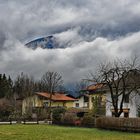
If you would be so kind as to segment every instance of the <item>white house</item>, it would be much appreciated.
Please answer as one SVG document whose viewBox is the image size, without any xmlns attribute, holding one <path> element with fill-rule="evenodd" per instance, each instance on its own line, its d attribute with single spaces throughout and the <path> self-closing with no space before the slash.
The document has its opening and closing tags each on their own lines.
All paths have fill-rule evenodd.
<svg viewBox="0 0 140 140">
<path fill-rule="evenodd" d="M 138 92 L 133 91 L 129 96 L 127 96 L 129 95 L 125 96 L 123 103 L 123 111 L 121 115 L 119 116 L 122 117 L 126 117 L 133 118 L 140 117 L 139 115 L 140 115 L 140 89 L 139 90 L 139 95 Z M 98 89 L 94 91 L 94 96 L 96 92 L 97 93 L 100 93 L 105 101 L 106 113 L 105 112 L 106 116 L 112 117 L 113 115 L 114 117 L 114 108 L 112 104 L 111 94 L 109 89 L 106 85 L 106 84 L 103 85 L 97 88 Z M 123 96 L 119 96 L 118 101 L 118 109 L 119 109 L 122 97 Z"/>
<path fill-rule="evenodd" d="M 89 106 L 89 96 L 84 94 L 80 96 L 79 96 L 76 101 L 74 101 L 73 107 L 80 108 L 88 108 Z"/>
<path fill-rule="evenodd" d="M 133 118 L 138 117 L 138 110 L 140 103 L 140 95 L 134 92 L 132 92 L 128 97 L 127 95 L 123 103 L 123 112 L 120 117 L 128 117 Z M 114 111 L 113 106 L 111 102 L 112 101 L 111 99 L 111 95 L 108 91 L 106 94 L 106 116 L 111 116 L 115 115 L 113 113 Z M 119 98 L 118 106 L 120 106 L 121 95 Z"/>
</svg>

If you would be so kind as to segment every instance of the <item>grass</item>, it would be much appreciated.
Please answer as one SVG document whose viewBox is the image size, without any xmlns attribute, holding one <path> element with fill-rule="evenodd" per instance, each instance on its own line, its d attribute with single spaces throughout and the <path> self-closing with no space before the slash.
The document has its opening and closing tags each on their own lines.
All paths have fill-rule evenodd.
<svg viewBox="0 0 140 140">
<path fill-rule="evenodd" d="M 0 140 L 140 140 L 140 134 L 130 133 L 121 132 L 111 131 L 100 130 L 92 128 L 84 128 L 66 127 L 55 126 L 45 125 L 0 125 Z"/>
</svg>

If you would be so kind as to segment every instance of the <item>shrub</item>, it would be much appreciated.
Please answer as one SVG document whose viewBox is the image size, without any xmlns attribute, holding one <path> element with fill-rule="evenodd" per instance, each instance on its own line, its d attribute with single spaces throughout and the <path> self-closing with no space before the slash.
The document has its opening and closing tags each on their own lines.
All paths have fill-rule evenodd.
<svg viewBox="0 0 140 140">
<path fill-rule="evenodd" d="M 26 120 L 31 121 L 32 119 L 32 113 L 31 112 L 27 112 L 27 113 L 22 115 L 22 118 L 25 122 Z"/>
<path fill-rule="evenodd" d="M 21 111 L 13 111 L 9 116 L 9 120 L 16 121 L 20 122 L 21 120 Z"/>
<path fill-rule="evenodd" d="M 94 127 L 95 125 L 95 117 L 94 117 L 92 112 L 88 112 L 90 113 L 85 113 L 85 114 L 82 120 L 82 126 L 90 127 Z"/>
<path fill-rule="evenodd" d="M 48 118 L 48 113 L 46 109 L 44 108 L 37 108 L 33 110 L 33 114 L 34 112 L 37 116 L 37 119 L 40 120 L 46 120 L 44 119 Z"/>
<path fill-rule="evenodd" d="M 79 119 L 78 118 L 76 114 L 74 113 L 65 113 L 63 117 L 62 116 L 62 121 L 61 119 L 62 124 L 67 125 L 75 125 L 75 121 Z"/>
<path fill-rule="evenodd" d="M 7 106 L 4 108 L 0 108 L 0 121 L 8 121 L 10 115 L 13 111 L 13 108 L 12 108 L 8 106 Z M 8 108 L 6 108 L 6 107 L 7 107 Z"/>
<path fill-rule="evenodd" d="M 105 114 L 106 109 L 105 104 L 102 100 L 102 98 L 99 94 L 98 96 L 94 96 L 94 98 L 92 98 L 93 106 L 93 114 L 96 116 L 104 116 Z"/>
<path fill-rule="evenodd" d="M 98 119 L 97 117 L 96 123 L 96 127 L 105 129 L 120 130 L 125 131 L 140 132 L 140 118 L 123 118 L 107 117 L 99 117 Z"/>
<path fill-rule="evenodd" d="M 64 115 L 65 111 L 66 111 L 65 108 L 59 108 L 61 107 L 53 109 L 52 114 L 52 118 L 54 123 L 60 123 L 63 115 Z"/>
</svg>

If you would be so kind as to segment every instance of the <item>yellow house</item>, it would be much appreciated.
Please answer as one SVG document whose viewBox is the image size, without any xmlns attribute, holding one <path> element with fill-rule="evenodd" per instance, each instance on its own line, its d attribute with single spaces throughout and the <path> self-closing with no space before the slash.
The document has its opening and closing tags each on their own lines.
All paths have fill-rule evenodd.
<svg viewBox="0 0 140 140">
<path fill-rule="evenodd" d="M 100 110 L 101 112 L 105 111 L 106 97 L 102 90 L 101 90 L 104 85 L 105 84 L 94 84 L 89 86 L 84 90 L 82 91 L 86 92 L 89 96 L 89 108 L 90 110 L 94 110 L 95 108 L 94 107 L 96 106 L 96 111 L 97 109 L 99 113 Z"/>
<path fill-rule="evenodd" d="M 73 104 L 76 99 L 69 97 L 61 93 L 57 93 L 53 94 L 51 98 L 50 98 L 50 94 L 46 92 L 37 92 L 39 93 L 34 93 L 36 94 L 30 97 L 25 98 L 22 103 L 22 114 L 26 113 L 27 112 L 29 108 L 46 108 L 46 110 L 48 106 L 49 108 L 50 100 L 51 99 L 51 107 L 64 107 L 69 108 L 73 107 Z"/>
</svg>

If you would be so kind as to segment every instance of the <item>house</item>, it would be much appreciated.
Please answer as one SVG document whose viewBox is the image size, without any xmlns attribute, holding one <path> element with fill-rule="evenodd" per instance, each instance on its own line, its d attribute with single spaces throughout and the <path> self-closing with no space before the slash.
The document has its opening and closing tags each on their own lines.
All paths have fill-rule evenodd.
<svg viewBox="0 0 140 140">
<path fill-rule="evenodd" d="M 120 117 L 128 117 L 132 118 L 139 117 L 140 110 L 139 105 L 140 107 L 140 71 L 136 69 L 132 70 L 131 70 L 126 73 L 123 73 L 123 79 L 121 76 L 120 78 L 115 80 L 112 84 L 111 91 L 112 89 L 112 96 L 110 90 L 106 88 L 106 89 L 104 88 L 106 92 L 106 100 L 107 98 L 106 105 L 106 116 L 114 116 L 115 114 L 115 112 L 112 101 L 112 98 L 118 101 L 117 104 L 118 108 L 118 112 L 121 112 Z M 122 106 L 122 109 L 119 107 Z M 115 97 L 112 97 L 113 95 Z M 115 101 L 114 104 L 115 106 Z"/>
<path fill-rule="evenodd" d="M 139 111 L 140 99 L 140 95 L 138 94 L 134 91 L 130 94 L 130 95 L 125 97 L 124 99 L 123 106 L 123 111 L 120 117 L 128 117 L 133 118 L 140 117 L 139 114 L 140 109 Z M 111 95 L 108 90 L 106 93 L 106 101 L 107 99 L 106 104 L 106 116 L 114 116 L 114 111 L 113 106 L 111 100 L 112 102 L 111 97 Z M 122 96 L 122 94 L 118 99 L 118 106 L 119 106 L 121 102 L 120 103 Z"/>
<path fill-rule="evenodd" d="M 89 95 L 85 94 L 83 94 L 79 95 L 76 99 L 78 99 L 74 101 L 74 106 L 72 107 L 79 108 L 89 108 Z"/>
<path fill-rule="evenodd" d="M 76 99 L 73 104 L 73 108 L 78 108 L 76 109 L 80 108 L 78 109 L 82 108 L 80 109 L 84 108 L 88 109 L 89 103 L 89 95 L 87 94 L 83 94 L 81 93 L 80 95 L 76 96 L 72 94 L 67 94 L 67 96 L 72 98 Z"/>
<path fill-rule="evenodd" d="M 94 104 L 93 106 L 94 100 L 98 99 L 99 101 L 100 99 L 100 104 L 105 105 L 106 98 L 105 94 L 101 91 L 98 89 L 100 89 L 105 85 L 101 84 L 93 84 L 89 86 L 88 86 L 85 91 L 86 91 L 86 92 L 89 96 L 89 109 L 93 109 Z"/>
<path fill-rule="evenodd" d="M 87 87 L 87 88 L 81 91 L 82 92 L 85 94 L 87 94 L 89 99 L 88 100 L 88 106 L 89 110 L 94 110 L 92 111 L 96 112 L 97 117 L 99 115 L 104 115 L 105 113 L 106 96 L 107 95 L 103 94 L 105 93 L 99 90 L 105 85 L 103 84 L 93 84 Z"/>
<path fill-rule="evenodd" d="M 49 106 L 50 102 L 50 93 L 44 92 L 38 92 L 36 93 L 35 94 L 35 95 L 25 98 L 22 103 L 22 114 L 25 114 L 29 109 L 42 108 L 46 108 L 46 110 Z M 55 108 L 56 107 L 64 107 L 69 108 L 73 107 L 74 100 L 75 101 L 77 100 L 71 97 L 69 97 L 61 93 L 56 93 L 52 95 L 51 100 L 51 107 Z"/>
<path fill-rule="evenodd" d="M 99 103 L 100 101 L 101 105 L 105 106 L 105 115 L 109 117 L 115 116 L 114 115 L 114 109 L 112 103 L 111 95 L 109 90 L 105 84 L 94 84 L 96 85 L 91 85 L 85 90 L 89 95 L 89 109 L 92 109 L 94 105 L 94 100 L 95 98 L 99 98 Z M 128 95 L 124 98 L 123 107 L 123 111 L 120 117 L 127 117 L 134 118 L 139 117 L 140 113 L 140 94 L 136 93 L 138 92 L 133 91 L 128 97 Z M 119 96 L 118 101 L 118 105 L 119 107 L 120 103 L 122 96 Z M 101 97 L 101 101 L 100 99 Z M 140 89 L 139 90 L 140 92 Z"/>
<path fill-rule="evenodd" d="M 116 79 L 112 82 L 110 81 L 109 85 L 108 83 L 92 85 L 87 88 L 88 94 L 97 95 L 97 96 L 101 95 L 103 98 L 103 99 L 105 102 L 106 116 L 113 116 L 117 115 L 121 117 L 128 117 L 132 118 L 139 117 L 140 115 L 140 72 L 136 70 L 131 70 L 126 76 L 124 72 L 125 80 L 124 78 Z M 91 106 L 92 102 L 90 97 L 89 102 L 89 106 Z M 113 107 L 112 98 L 114 99 L 114 105 Z M 114 106 L 117 106 L 115 111 Z M 91 89 L 93 90 L 90 90 Z M 123 108 L 120 108 L 121 107 Z M 120 113 L 122 114 L 119 114 Z"/>
</svg>

